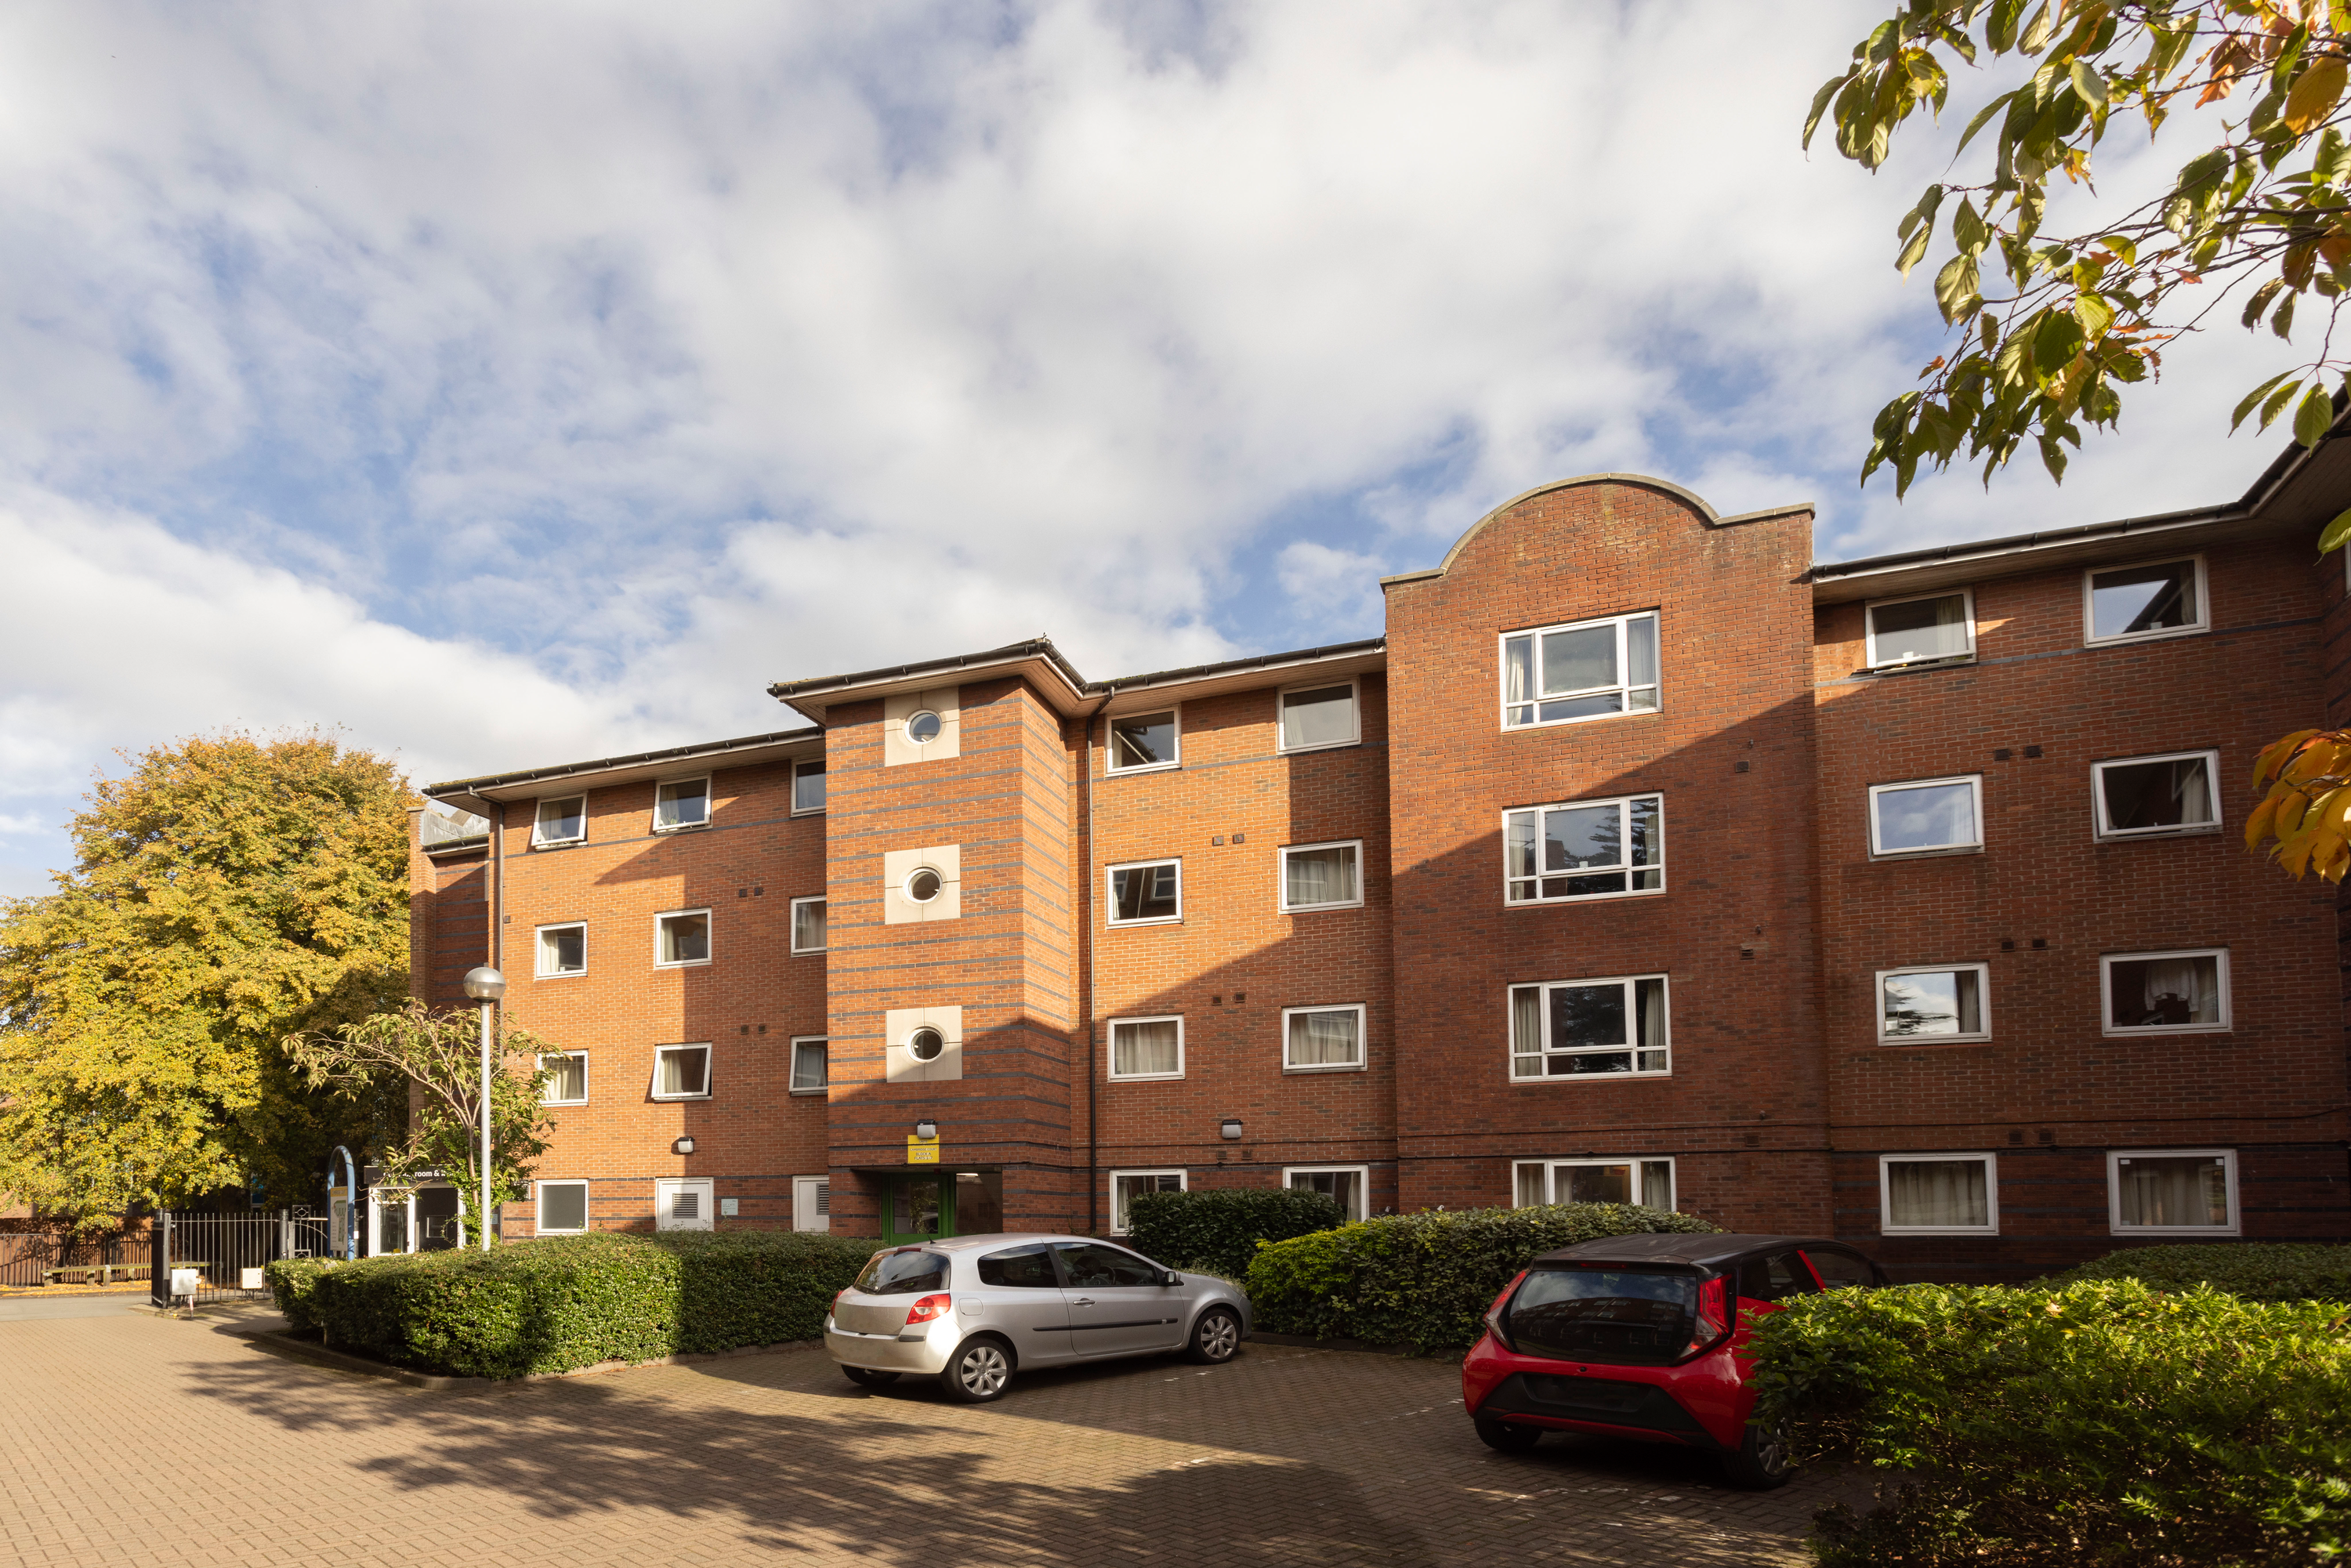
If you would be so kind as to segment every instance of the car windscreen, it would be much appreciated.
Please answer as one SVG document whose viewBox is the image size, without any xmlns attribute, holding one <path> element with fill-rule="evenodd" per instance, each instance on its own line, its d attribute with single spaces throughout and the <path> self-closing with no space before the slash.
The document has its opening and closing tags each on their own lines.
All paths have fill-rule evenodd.
<svg viewBox="0 0 2351 1568">
<path fill-rule="evenodd" d="M 888 1295 L 946 1290 L 948 1281 L 948 1260 L 944 1254 L 916 1249 L 881 1252 L 871 1259 L 853 1287 L 865 1294 Z"/>
<path fill-rule="evenodd" d="M 1619 1364 L 1665 1364 L 1676 1360 L 1692 1341 L 1700 1281 L 1693 1275 L 1597 1266 L 1586 1268 L 1538 1267 L 1531 1271 L 1510 1304 L 1506 1322 L 1510 1341 L 1521 1353 Z"/>
</svg>

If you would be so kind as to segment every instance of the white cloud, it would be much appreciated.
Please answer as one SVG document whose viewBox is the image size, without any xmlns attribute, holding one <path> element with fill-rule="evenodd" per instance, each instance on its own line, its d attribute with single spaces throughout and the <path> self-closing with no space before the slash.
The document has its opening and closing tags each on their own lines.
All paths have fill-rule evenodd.
<svg viewBox="0 0 2351 1568">
<path fill-rule="evenodd" d="M 0 11 L 0 481 L 18 620 L 0 629 L 0 809 L 50 820 L 109 748 L 224 725 L 341 722 L 433 777 L 784 726 L 763 684 L 1052 633 L 1092 673 L 1159 668 L 1377 627 L 1376 572 L 1427 564 L 1493 503 L 1540 481 L 1600 469 L 1659 471 L 1729 511 L 1816 497 L 1824 550 L 1847 554 L 2196 503 L 2235 492 L 2270 447 L 2214 438 L 2252 347 L 2231 339 L 2133 403 L 2126 442 L 2085 457 L 2062 494 L 2032 476 L 1930 482 L 1897 510 L 1885 484 L 1852 490 L 1870 413 L 1931 353 L 1926 285 L 1891 273 L 1892 223 L 1933 162 L 1916 149 L 1877 179 L 1794 144 L 1808 94 L 1883 7 L 1345 4 L 676 6 L 423 4 L 356 11 L 79 2 Z"/>
</svg>

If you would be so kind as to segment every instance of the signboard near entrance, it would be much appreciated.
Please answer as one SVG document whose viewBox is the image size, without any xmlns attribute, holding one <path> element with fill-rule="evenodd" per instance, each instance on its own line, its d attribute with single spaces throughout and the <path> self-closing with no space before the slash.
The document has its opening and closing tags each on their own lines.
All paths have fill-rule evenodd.
<svg viewBox="0 0 2351 1568">
<path fill-rule="evenodd" d="M 906 1163 L 910 1165 L 920 1164 L 935 1165 L 940 1162 L 940 1139 L 935 1135 L 926 1138 L 914 1134 L 908 1134 L 906 1142 Z"/>
</svg>

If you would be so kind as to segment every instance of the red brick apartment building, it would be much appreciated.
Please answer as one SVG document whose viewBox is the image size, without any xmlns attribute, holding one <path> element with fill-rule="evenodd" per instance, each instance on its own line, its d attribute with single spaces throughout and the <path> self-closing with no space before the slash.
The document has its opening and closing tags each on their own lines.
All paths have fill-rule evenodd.
<svg viewBox="0 0 2351 1568">
<path fill-rule="evenodd" d="M 1608 474 L 1538 486 L 1477 521 L 1436 567 L 1387 579 L 1384 638 L 1113 681 L 1085 680 L 1047 641 L 769 688 L 806 726 L 734 741 L 451 781 L 426 793 L 488 824 L 470 838 L 427 812 L 413 858 L 418 994 L 455 1004 L 461 972 L 486 960 L 508 973 L 507 1016 L 558 1045 L 554 1144 L 508 1233 L 661 1227 L 820 1228 L 887 1238 L 1019 1228 L 1116 1232 L 1132 1193 L 1160 1186 L 1317 1186 L 1356 1213 L 1591 1198 L 1678 1206 L 1733 1228 L 1839 1234 L 1913 1277 L 2011 1278 L 2145 1239 L 2351 1237 L 2342 973 L 2335 891 L 2285 878 L 2239 841 L 2256 751 L 2287 729 L 2343 718 L 2344 566 L 2313 561 L 2314 529 L 2351 501 L 2351 440 L 2282 457 L 2239 503 L 1865 560 L 1815 566 L 1807 507 L 1724 517 L 1670 482 Z M 406 1210 L 377 1214 L 373 1245 L 417 1244 Z"/>
</svg>

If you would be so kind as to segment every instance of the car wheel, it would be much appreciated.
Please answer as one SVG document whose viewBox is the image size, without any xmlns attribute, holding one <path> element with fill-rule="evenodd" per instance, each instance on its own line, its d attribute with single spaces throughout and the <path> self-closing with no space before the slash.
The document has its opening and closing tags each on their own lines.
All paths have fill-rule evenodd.
<svg viewBox="0 0 2351 1568">
<path fill-rule="evenodd" d="M 1240 1324 L 1237 1315 L 1228 1308 L 1215 1307 L 1202 1313 L 1195 1325 L 1185 1352 L 1186 1359 L 1195 1364 L 1220 1364 L 1229 1361 L 1237 1354 L 1240 1345 Z"/>
<path fill-rule="evenodd" d="M 987 1403 L 1000 1398 L 1007 1390 L 1013 1369 L 1011 1355 L 1000 1340 L 977 1336 L 960 1346 L 938 1376 L 947 1397 L 960 1403 Z"/>
<path fill-rule="evenodd" d="M 887 1386 L 896 1382 L 901 1375 L 897 1372 L 873 1369 L 844 1364 L 841 1369 L 852 1381 L 864 1386 L 875 1388 Z"/>
<path fill-rule="evenodd" d="M 1793 1469 L 1790 1456 L 1790 1431 L 1785 1419 L 1767 1424 L 1751 1421 L 1745 1429 L 1739 1449 L 1723 1455 L 1723 1466 L 1727 1478 L 1739 1488 L 1760 1490 L 1775 1489 L 1786 1483 Z"/>
<path fill-rule="evenodd" d="M 1541 1428 L 1508 1423 L 1498 1419 L 1480 1416 L 1472 1420 L 1478 1436 L 1489 1448 L 1507 1453 L 1522 1452 L 1534 1447 L 1541 1439 Z"/>
</svg>

